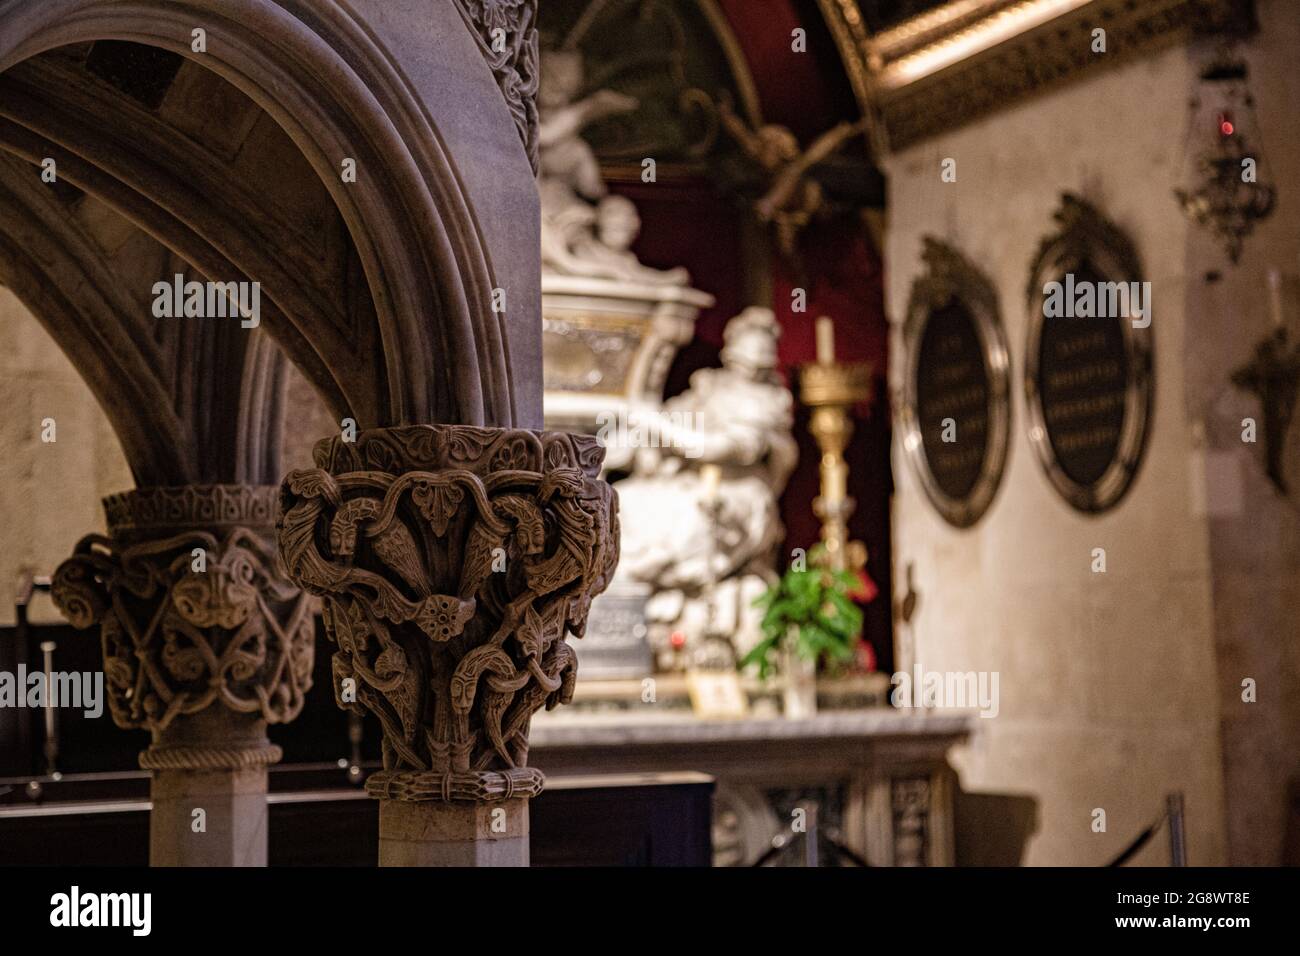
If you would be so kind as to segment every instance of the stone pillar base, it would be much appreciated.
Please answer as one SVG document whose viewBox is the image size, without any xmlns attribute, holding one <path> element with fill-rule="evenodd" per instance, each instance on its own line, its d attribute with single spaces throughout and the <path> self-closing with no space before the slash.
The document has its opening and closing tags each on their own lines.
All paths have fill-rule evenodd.
<svg viewBox="0 0 1300 956">
<path fill-rule="evenodd" d="M 267 862 L 267 803 L 268 766 L 279 761 L 282 749 L 266 740 L 266 721 L 255 715 L 237 714 L 223 708 L 209 708 L 154 732 L 154 744 L 140 755 L 140 766 L 151 771 L 150 863 L 155 866 L 265 866 Z"/>
<path fill-rule="evenodd" d="M 446 866 L 477 867 L 502 866 L 525 867 L 529 865 L 528 801 L 525 797 L 490 803 L 380 800 L 379 866 L 437 867 Z"/>
<path fill-rule="evenodd" d="M 259 766 L 236 770 L 155 770 L 151 785 L 152 811 L 150 817 L 150 866 L 260 867 L 267 865 L 267 767 Z"/>
</svg>

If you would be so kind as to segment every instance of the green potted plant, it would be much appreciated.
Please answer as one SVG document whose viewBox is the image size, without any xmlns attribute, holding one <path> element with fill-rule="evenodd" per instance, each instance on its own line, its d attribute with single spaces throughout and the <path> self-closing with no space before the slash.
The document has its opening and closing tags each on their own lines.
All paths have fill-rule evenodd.
<svg viewBox="0 0 1300 956">
<path fill-rule="evenodd" d="M 816 671 L 819 663 L 842 665 L 853 661 L 863 622 L 863 613 L 850 597 L 861 589 L 861 582 L 855 572 L 826 568 L 821 561 L 817 548 L 805 563 L 791 567 L 754 604 L 765 612 L 761 624 L 762 638 L 741 661 L 741 667 L 757 664 L 760 679 L 766 679 L 775 671 L 783 676 L 785 714 L 791 717 L 809 716 L 816 711 Z"/>
</svg>

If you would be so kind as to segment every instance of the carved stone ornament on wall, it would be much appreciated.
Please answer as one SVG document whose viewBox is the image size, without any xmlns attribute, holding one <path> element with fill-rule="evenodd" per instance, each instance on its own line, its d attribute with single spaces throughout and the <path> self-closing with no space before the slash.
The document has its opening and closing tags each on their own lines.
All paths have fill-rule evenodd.
<svg viewBox="0 0 1300 956">
<path fill-rule="evenodd" d="M 366 782 L 371 795 L 394 801 L 488 801 L 533 796 L 542 789 L 543 775 L 526 764 L 531 714 L 571 700 L 577 659 L 565 640 L 566 631 L 581 637 L 592 597 L 604 590 L 618 560 L 617 496 L 598 476 L 604 452 L 594 437 L 511 429 L 424 425 L 362 431 L 353 444 L 330 438 L 315 447 L 316 468 L 291 472 L 282 488 L 279 544 L 290 575 L 303 588 L 324 597 L 326 631 L 337 646 L 333 660 L 336 700 L 345 710 L 374 712 L 383 727 L 383 769 Z"/>
<path fill-rule="evenodd" d="M 1149 285 L 1143 282 L 1140 260 L 1130 239 L 1088 202 L 1066 193 L 1055 216 L 1059 230 L 1042 241 L 1032 264 L 1027 290 L 1028 316 L 1025 381 L 1030 440 L 1052 484 L 1071 505 L 1084 512 L 1101 512 L 1119 503 L 1136 474 L 1146 445 L 1153 402 L 1153 368 Z M 1068 308 L 1064 315 L 1049 315 L 1049 298 Z"/>
<path fill-rule="evenodd" d="M 904 331 L 906 363 L 902 409 L 903 446 L 925 493 L 943 518 L 958 528 L 975 524 L 990 505 L 1004 473 L 1010 434 L 1009 356 L 995 289 L 990 282 L 953 247 L 927 236 L 921 258 L 927 270 L 913 282 Z"/>
<path fill-rule="evenodd" d="M 1300 346 L 1292 342 L 1287 328 L 1283 326 L 1274 329 L 1256 344 L 1250 361 L 1232 372 L 1230 380 L 1236 387 L 1253 395 L 1259 400 L 1261 413 L 1259 436 L 1263 448 L 1265 472 L 1280 494 L 1287 496 L 1290 490 L 1285 465 L 1287 438 L 1296 410 L 1297 396 L 1300 392 Z"/>
<path fill-rule="evenodd" d="M 164 745 L 181 719 L 218 705 L 254 722 L 281 723 L 295 719 L 311 686 L 314 651 L 314 600 L 289 583 L 278 569 L 273 527 L 275 486 L 208 485 L 141 489 L 105 498 L 109 536 L 88 535 L 54 574 L 53 600 L 75 628 L 100 625 L 109 708 L 118 727 L 149 729 L 156 745 L 140 757 L 143 767 L 201 766 L 205 769 L 274 763 L 280 749 L 263 741 L 260 747 L 203 748 L 203 755 Z"/>
<path fill-rule="evenodd" d="M 538 32 L 536 28 L 538 0 L 455 0 L 458 8 L 473 32 L 508 105 L 535 173 L 538 169 L 538 114 L 536 100 L 540 77 Z"/>
</svg>

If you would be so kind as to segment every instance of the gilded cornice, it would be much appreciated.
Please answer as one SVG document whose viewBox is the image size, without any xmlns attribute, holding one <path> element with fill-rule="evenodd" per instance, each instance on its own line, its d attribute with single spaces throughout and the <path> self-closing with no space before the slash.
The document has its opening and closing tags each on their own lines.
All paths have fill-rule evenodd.
<svg viewBox="0 0 1300 956">
<path fill-rule="evenodd" d="M 859 0 L 818 0 L 837 43 L 859 105 L 872 127 L 872 143 L 877 155 L 900 149 L 1090 70 L 1101 70 L 1202 33 L 1249 30 L 1253 23 L 1251 0 L 1054 0 L 956 0 L 872 35 Z M 1106 29 L 1106 54 L 1093 53 L 1093 29 Z"/>
</svg>

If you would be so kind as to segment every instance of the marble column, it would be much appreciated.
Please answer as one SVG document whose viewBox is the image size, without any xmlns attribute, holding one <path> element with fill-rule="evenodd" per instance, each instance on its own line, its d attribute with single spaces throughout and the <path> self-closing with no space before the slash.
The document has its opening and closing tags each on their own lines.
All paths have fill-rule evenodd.
<svg viewBox="0 0 1300 956">
<path fill-rule="evenodd" d="M 73 555 L 55 571 L 52 597 L 74 627 L 100 626 L 109 709 L 118 727 L 149 729 L 154 741 L 140 756 L 141 767 L 151 771 L 150 862 L 158 866 L 261 866 L 267 862 L 267 770 L 282 754 L 266 737 L 266 725 L 296 718 L 310 685 L 314 654 L 314 599 L 289 583 L 278 568 L 274 542 L 275 486 L 208 485 L 146 488 L 105 498 L 109 535 L 83 538 Z"/>
<path fill-rule="evenodd" d="M 577 663 L 565 634 L 582 635 L 591 599 L 606 587 L 618 559 L 617 498 L 612 488 L 598 477 L 604 451 L 593 437 L 512 429 L 433 425 L 364 430 L 351 442 L 330 438 L 315 446 L 316 468 L 291 472 L 282 489 L 279 547 L 289 575 L 304 590 L 323 596 L 326 631 L 337 647 L 333 659 L 336 701 L 346 709 L 373 712 L 383 728 L 383 769 L 367 780 L 368 793 L 380 800 L 380 865 L 528 865 L 528 800 L 544 786 L 541 772 L 526 765 L 531 714 L 571 700 Z"/>
</svg>

